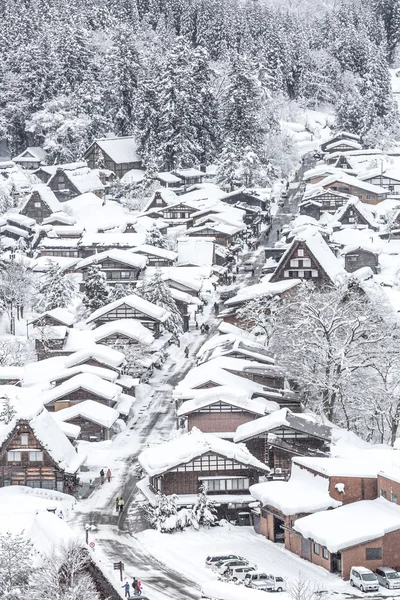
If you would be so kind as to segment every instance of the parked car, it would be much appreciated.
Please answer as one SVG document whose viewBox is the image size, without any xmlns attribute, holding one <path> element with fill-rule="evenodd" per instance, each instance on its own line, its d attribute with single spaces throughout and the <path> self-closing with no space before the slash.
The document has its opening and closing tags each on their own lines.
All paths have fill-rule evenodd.
<svg viewBox="0 0 400 600">
<path fill-rule="evenodd" d="M 371 591 L 378 591 L 379 587 L 379 582 L 377 576 L 370 570 L 361 566 L 351 567 L 350 576 L 350 585 L 354 587 L 358 587 L 362 592 Z"/>
<path fill-rule="evenodd" d="M 243 270 L 246 272 L 249 272 L 253 270 L 254 268 L 254 263 L 251 261 L 246 261 L 243 266 Z"/>
<path fill-rule="evenodd" d="M 266 591 L 274 591 L 281 592 L 285 590 L 286 586 L 284 581 L 282 577 L 264 573 L 259 571 L 247 574 L 244 581 L 246 586 Z"/>
<path fill-rule="evenodd" d="M 235 296 L 237 293 L 237 291 L 235 290 L 225 290 L 227 291 L 222 291 L 220 294 L 220 300 L 223 301 L 224 301 Z"/>
<path fill-rule="evenodd" d="M 225 575 L 231 580 L 235 582 L 239 580 L 244 580 L 247 573 L 255 572 L 256 570 L 255 566 L 247 565 L 246 566 L 242 566 L 230 567 L 226 573 Z"/>
<path fill-rule="evenodd" d="M 393 569 L 388 567 L 380 567 L 375 569 L 375 573 L 380 584 L 388 589 L 400 589 L 400 574 Z"/>
<path fill-rule="evenodd" d="M 210 568 L 214 567 L 216 563 L 222 561 L 239 559 L 242 558 L 237 555 L 233 554 L 219 554 L 217 555 L 211 555 L 206 558 L 205 564 L 206 568 Z"/>
<path fill-rule="evenodd" d="M 229 560 L 221 561 L 217 562 L 213 568 L 218 574 L 223 575 L 224 575 L 227 570 L 232 567 L 241 566 L 248 566 L 249 562 L 245 559 L 241 558 L 239 558 L 235 560 Z"/>
</svg>

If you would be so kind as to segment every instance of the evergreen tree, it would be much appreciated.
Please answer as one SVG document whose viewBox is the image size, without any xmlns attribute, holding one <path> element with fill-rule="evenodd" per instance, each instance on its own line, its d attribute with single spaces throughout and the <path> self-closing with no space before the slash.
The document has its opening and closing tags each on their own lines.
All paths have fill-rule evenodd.
<svg viewBox="0 0 400 600">
<path fill-rule="evenodd" d="M 153 226 L 147 231 L 145 240 L 145 244 L 157 247 L 163 249 L 168 249 L 168 242 L 166 238 L 160 231 L 158 227 L 154 223 Z"/>
<path fill-rule="evenodd" d="M 42 298 L 41 303 L 44 311 L 67 307 L 76 294 L 76 289 L 72 280 L 65 274 L 57 263 L 50 262 L 50 266 L 44 277 L 42 284 L 39 289 L 39 294 Z"/>
<path fill-rule="evenodd" d="M 14 417 L 16 413 L 15 407 L 13 405 L 9 397 L 5 396 L 4 398 L 1 398 L 0 421 L 6 425 L 10 423 Z"/>
<path fill-rule="evenodd" d="M 239 184 L 239 175 L 240 161 L 236 151 L 231 147 L 225 147 L 222 152 L 218 160 L 218 165 L 216 177 L 216 182 L 225 187 L 230 191 L 233 191 L 235 184 Z"/>
<path fill-rule="evenodd" d="M 171 333 L 177 340 L 183 332 L 183 320 L 178 308 L 169 288 L 163 279 L 161 271 L 157 269 L 153 277 L 148 280 L 144 280 L 142 287 L 137 290 L 137 294 L 156 305 L 169 311 L 171 315 L 164 324 L 165 329 Z"/>
<path fill-rule="evenodd" d="M 103 307 L 111 301 L 109 287 L 106 280 L 106 275 L 101 270 L 100 265 L 94 264 L 88 268 L 86 278 L 84 282 L 84 294 L 82 300 L 84 306 L 91 312 Z"/>
<path fill-rule="evenodd" d="M 155 529 L 161 532 L 166 532 L 170 533 L 177 530 L 178 526 L 178 521 L 177 498 L 175 495 L 167 496 L 163 494 L 159 494 L 155 505 L 147 505 L 145 508 L 146 516 L 151 526 Z"/>
<path fill-rule="evenodd" d="M 193 507 L 192 512 L 193 518 L 192 522 L 198 529 L 200 526 L 209 527 L 215 522 L 216 518 L 216 503 L 209 499 L 207 492 L 207 487 L 204 483 L 200 487 L 200 491 L 197 497 L 196 503 Z"/>
<path fill-rule="evenodd" d="M 22 597 L 29 597 L 28 589 L 30 576 L 34 573 L 35 569 L 32 565 L 33 559 L 33 547 L 29 540 L 24 539 L 23 534 L 12 534 L 8 532 L 0 535 L 0 597 L 15 600 Z"/>
<path fill-rule="evenodd" d="M 380 18 L 383 24 L 386 38 L 387 53 L 389 62 L 392 65 L 394 61 L 396 49 L 400 41 L 400 0 L 371 0 L 372 7 L 379 20 Z"/>
</svg>

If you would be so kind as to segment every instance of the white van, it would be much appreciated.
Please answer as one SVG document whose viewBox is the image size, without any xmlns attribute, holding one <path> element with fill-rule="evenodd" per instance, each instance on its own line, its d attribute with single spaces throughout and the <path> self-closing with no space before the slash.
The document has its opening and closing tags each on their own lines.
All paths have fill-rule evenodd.
<svg viewBox="0 0 400 600">
<path fill-rule="evenodd" d="M 351 567 L 350 576 L 350 585 L 354 587 L 358 587 L 362 592 L 371 591 L 378 591 L 379 587 L 378 577 L 370 570 L 361 566 Z"/>
<path fill-rule="evenodd" d="M 246 575 L 252 572 L 256 571 L 255 567 L 250 565 L 243 565 L 245 566 L 240 566 L 230 567 L 225 575 L 226 575 L 228 579 L 235 582 L 239 580 L 245 580 Z"/>
<path fill-rule="evenodd" d="M 265 591 L 274 591 L 281 592 L 287 589 L 284 581 L 282 577 L 264 573 L 259 571 L 248 573 L 245 577 L 245 585 L 252 588 L 257 589 L 261 589 Z"/>
</svg>

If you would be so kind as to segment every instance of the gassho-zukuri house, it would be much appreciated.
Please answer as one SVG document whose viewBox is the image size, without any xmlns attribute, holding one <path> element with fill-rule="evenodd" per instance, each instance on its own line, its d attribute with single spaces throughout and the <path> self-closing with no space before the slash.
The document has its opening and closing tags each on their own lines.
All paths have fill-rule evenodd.
<svg viewBox="0 0 400 600">
<path fill-rule="evenodd" d="M 259 482 L 261 478 L 269 473 L 269 468 L 263 463 L 250 454 L 246 447 L 202 432 L 196 428 L 176 439 L 147 449 L 139 455 L 139 462 L 147 476 L 138 484 L 141 490 L 150 502 L 154 502 L 158 494 L 177 495 L 177 506 L 187 506 L 195 503 L 200 487 L 205 485 L 211 498 L 217 503 L 219 518 L 234 517 L 255 500 L 249 493 L 249 487 Z"/>
</svg>

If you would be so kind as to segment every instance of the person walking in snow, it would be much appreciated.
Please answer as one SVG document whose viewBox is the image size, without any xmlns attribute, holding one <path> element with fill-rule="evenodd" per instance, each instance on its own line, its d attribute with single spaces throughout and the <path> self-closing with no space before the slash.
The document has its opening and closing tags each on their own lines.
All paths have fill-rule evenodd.
<svg viewBox="0 0 400 600">
<path fill-rule="evenodd" d="M 111 480 L 111 471 L 108 467 L 108 469 L 106 474 L 108 482 L 112 481 Z"/>
<path fill-rule="evenodd" d="M 185 355 L 186 360 L 189 356 L 189 348 L 187 347 L 185 347 L 184 353 Z"/>
<path fill-rule="evenodd" d="M 115 501 L 115 503 L 117 514 L 119 510 L 119 497 L 117 497 Z"/>
<path fill-rule="evenodd" d="M 124 501 L 122 497 L 119 500 L 119 510 L 120 514 L 121 514 L 124 508 Z"/>
<path fill-rule="evenodd" d="M 103 469 L 101 469 L 100 474 L 101 484 L 105 483 L 104 482 L 104 478 L 105 474 Z"/>
<path fill-rule="evenodd" d="M 136 594 L 140 596 L 142 592 L 142 585 L 140 580 L 136 580 L 135 592 L 135 596 Z"/>
<path fill-rule="evenodd" d="M 125 593 L 125 597 L 128 598 L 130 597 L 130 586 L 127 580 L 126 583 L 122 586 L 124 589 Z"/>
</svg>

